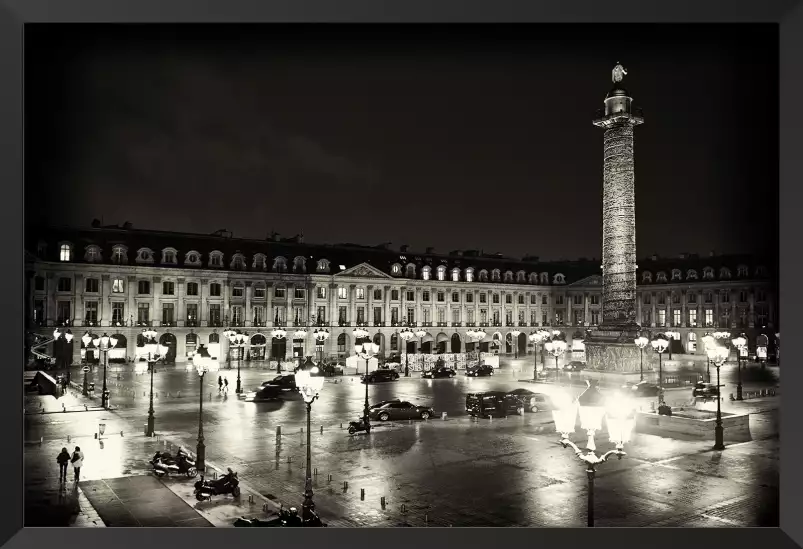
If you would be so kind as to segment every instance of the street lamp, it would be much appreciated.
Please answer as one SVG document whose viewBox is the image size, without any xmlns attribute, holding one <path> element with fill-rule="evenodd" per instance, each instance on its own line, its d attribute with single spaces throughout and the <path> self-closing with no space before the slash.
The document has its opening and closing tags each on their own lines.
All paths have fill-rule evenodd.
<svg viewBox="0 0 803 549">
<path fill-rule="evenodd" d="M 545 343 L 544 348 L 549 353 L 555 358 L 556 370 L 556 384 L 559 380 L 559 370 L 558 363 L 559 357 L 563 355 L 566 352 L 567 346 L 566 342 L 562 338 L 560 332 L 554 333 L 553 331 L 553 336 L 551 340 Z"/>
<path fill-rule="evenodd" d="M 293 337 L 293 341 L 298 340 L 305 340 L 308 331 L 304 328 L 299 328 L 294 332 Z M 298 368 L 301 367 L 304 354 L 304 350 L 302 347 L 302 351 L 298 358 Z"/>
<path fill-rule="evenodd" d="M 155 366 L 156 362 L 166 356 L 168 351 L 168 347 L 158 344 L 156 337 L 158 333 L 152 329 L 145 329 L 142 334 L 148 342 L 145 346 L 150 373 L 150 389 L 147 431 L 146 436 L 152 437 L 155 432 L 154 403 L 154 396 L 153 385 Z"/>
<path fill-rule="evenodd" d="M 640 350 L 640 381 L 644 381 L 643 370 L 643 353 L 644 349 L 649 343 L 648 337 L 640 336 L 634 340 L 636 345 Z"/>
<path fill-rule="evenodd" d="M 285 340 L 287 334 L 286 330 L 280 327 L 278 327 L 271 331 L 271 337 L 280 340 Z M 281 373 L 282 357 L 279 355 L 277 365 L 277 373 Z"/>
<path fill-rule="evenodd" d="M 405 377 L 409 377 L 409 355 L 407 347 L 407 343 L 415 337 L 415 335 L 411 329 L 407 327 L 403 327 L 399 333 L 399 337 L 404 341 L 405 357 Z"/>
<path fill-rule="evenodd" d="M 747 340 L 743 333 L 730 341 L 736 350 L 737 358 L 737 373 L 738 371 L 737 393 L 736 400 L 743 401 L 742 388 L 741 361 L 742 353 L 746 350 L 747 344 Z"/>
<path fill-rule="evenodd" d="M 304 525 L 312 524 L 315 517 L 314 512 L 315 506 L 313 500 L 311 458 L 311 405 L 317 399 L 324 384 L 324 379 L 319 368 L 311 362 L 311 358 L 307 357 L 305 364 L 295 375 L 296 386 L 304 401 L 306 406 L 307 429 L 306 454 L 306 472 L 304 498 L 302 506 L 302 520 Z"/>
<path fill-rule="evenodd" d="M 552 411 L 556 429 L 561 435 L 560 443 L 564 448 L 571 447 L 577 456 L 586 466 L 588 482 L 587 527 L 594 527 L 594 486 L 596 467 L 614 456 L 620 459 L 627 454 L 623 450 L 625 443 L 629 442 L 635 421 L 635 410 L 631 401 L 618 399 L 607 401 L 596 386 L 592 387 L 587 380 L 588 386 L 575 402 L 564 402 Z M 606 419 L 610 442 L 615 443 L 615 449 L 598 456 L 596 452 L 595 433 L 602 428 L 603 419 Z M 587 432 L 586 450 L 581 449 L 569 439 L 569 435 L 575 430 L 578 413 L 580 421 L 580 427 Z"/>
<path fill-rule="evenodd" d="M 365 388 L 364 415 L 363 419 L 367 433 L 370 433 L 369 403 L 368 396 L 368 385 L 369 363 L 370 359 L 374 357 L 379 350 L 379 345 L 371 342 L 364 343 L 355 345 L 355 352 L 358 358 L 362 358 L 366 363 L 366 376 L 364 380 Z"/>
<path fill-rule="evenodd" d="M 423 355 L 423 338 L 427 333 L 426 331 L 420 328 L 415 332 L 415 336 L 419 338 L 419 349 L 422 355 Z"/>
<path fill-rule="evenodd" d="M 85 352 L 84 350 L 83 383 L 83 396 L 88 396 L 88 388 L 87 373 L 89 369 L 86 362 L 86 352 L 88 345 L 92 342 L 92 338 L 88 331 L 80 338 L 84 345 Z"/>
<path fill-rule="evenodd" d="M 86 356 L 87 356 L 88 345 L 92 342 L 93 339 L 88 330 L 81 338 L 84 348 L 84 352 L 82 358 L 82 366 L 87 364 Z"/>
<path fill-rule="evenodd" d="M 487 334 L 482 328 L 470 329 L 467 332 L 467 336 L 473 340 L 477 348 L 477 354 L 478 358 L 477 367 L 479 367 L 482 363 L 481 357 L 480 342 L 484 339 Z"/>
<path fill-rule="evenodd" d="M 228 352 L 227 353 L 227 369 L 230 370 L 231 368 L 231 348 L 232 338 L 236 336 L 237 332 L 230 328 L 226 328 L 222 333 L 223 337 L 225 337 L 227 341 Z"/>
<path fill-rule="evenodd" d="M 662 353 L 665 352 L 669 345 L 669 342 L 664 334 L 659 333 L 651 342 L 653 349 L 658 353 L 659 359 L 659 369 L 658 392 L 658 403 L 660 407 L 663 403 L 663 394 L 662 359 Z"/>
<path fill-rule="evenodd" d="M 323 362 L 324 351 L 324 347 L 325 341 L 329 338 L 330 334 L 329 330 L 321 328 L 317 328 L 313 333 L 313 335 L 320 349 L 320 357 L 319 362 Z"/>
<path fill-rule="evenodd" d="M 533 380 L 537 380 L 537 372 L 538 346 L 542 344 L 549 339 L 550 335 L 548 331 L 541 329 L 533 331 L 530 335 L 529 333 L 528 339 L 534 344 L 534 361 Z"/>
<path fill-rule="evenodd" d="M 240 371 L 243 355 L 244 346 L 247 339 L 247 337 L 238 331 L 235 334 L 230 336 L 229 339 L 232 345 L 233 346 L 238 349 L 237 372 L 236 394 L 240 394 L 242 392 Z"/>
<path fill-rule="evenodd" d="M 101 337 L 93 340 L 94 345 L 99 348 L 104 358 L 103 368 L 102 408 L 108 408 L 109 392 L 107 389 L 107 375 L 108 353 L 110 349 L 115 347 L 118 340 L 114 337 L 109 337 L 105 332 Z"/>
<path fill-rule="evenodd" d="M 211 360 L 206 350 L 202 346 L 193 358 L 193 362 L 199 377 L 199 425 L 196 452 L 196 470 L 203 472 L 205 469 L 205 448 L 203 430 L 203 384 L 204 376 L 210 372 L 217 372 L 219 369 L 219 362 Z"/>
<path fill-rule="evenodd" d="M 714 335 L 705 335 L 703 339 L 708 358 L 714 363 L 717 373 L 717 408 L 715 432 L 715 441 L 714 450 L 724 450 L 724 432 L 722 423 L 721 410 L 720 379 L 720 368 L 727 360 L 729 353 L 729 349 L 720 342 L 723 338 L 718 338 Z"/>
<path fill-rule="evenodd" d="M 521 333 L 519 330 L 514 330 L 510 332 L 510 333 L 512 340 L 514 351 L 514 359 L 518 359 L 518 338 Z"/>
<path fill-rule="evenodd" d="M 680 339 L 680 333 L 675 331 L 666 331 L 664 334 L 668 341 L 668 360 L 672 360 L 672 352 L 671 345 L 672 340 L 676 340 Z"/>
</svg>

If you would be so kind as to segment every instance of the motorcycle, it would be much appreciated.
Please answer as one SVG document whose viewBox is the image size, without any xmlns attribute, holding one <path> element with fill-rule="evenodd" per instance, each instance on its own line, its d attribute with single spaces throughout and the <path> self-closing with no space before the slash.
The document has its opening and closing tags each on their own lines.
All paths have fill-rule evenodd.
<svg viewBox="0 0 803 549">
<path fill-rule="evenodd" d="M 316 513 L 312 512 L 312 519 L 305 521 L 298 515 L 298 511 L 294 506 L 288 510 L 280 509 L 279 516 L 270 520 L 261 520 L 257 518 L 252 519 L 248 519 L 244 517 L 238 518 L 234 523 L 234 527 L 326 527 L 327 525 L 323 523 Z"/>
<path fill-rule="evenodd" d="M 159 477 L 171 474 L 184 474 L 188 478 L 192 478 L 196 477 L 198 473 L 194 461 L 185 453 L 180 449 L 174 457 L 167 453 L 162 453 L 157 451 L 151 461 L 154 473 Z"/>
<path fill-rule="evenodd" d="M 228 468 L 228 473 L 215 480 L 204 480 L 203 476 L 195 484 L 195 496 L 198 501 L 211 500 L 212 496 L 219 495 L 232 494 L 235 498 L 241 495 L 237 473 Z"/>
<path fill-rule="evenodd" d="M 360 420 L 349 422 L 348 433 L 353 434 L 360 431 L 365 431 L 370 432 L 370 426 L 366 424 L 363 418 L 358 419 Z"/>
</svg>

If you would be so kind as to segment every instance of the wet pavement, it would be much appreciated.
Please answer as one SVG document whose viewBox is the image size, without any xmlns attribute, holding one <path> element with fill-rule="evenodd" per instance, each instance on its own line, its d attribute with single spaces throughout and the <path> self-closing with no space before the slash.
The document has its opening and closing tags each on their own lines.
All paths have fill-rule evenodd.
<svg viewBox="0 0 803 549">
<path fill-rule="evenodd" d="M 380 425 L 370 434 L 349 435 L 340 427 L 361 414 L 366 387 L 351 375 L 328 380 L 313 408 L 312 452 L 315 500 L 322 518 L 333 526 L 585 526 L 586 476 L 582 463 L 558 444 L 549 412 L 500 419 L 475 421 L 466 416 L 464 405 L 466 392 L 524 387 L 548 393 L 563 388 L 517 382 L 522 373 L 504 369 L 492 378 L 427 380 L 417 377 L 368 386 L 370 402 L 393 398 L 434 406 L 438 419 Z M 731 445 L 723 452 L 711 451 L 712 441 L 679 440 L 636 433 L 624 459 L 606 462 L 598 468 L 595 510 L 597 526 L 778 526 L 778 421 L 780 396 L 733 403 L 723 402 L 724 411 L 751 411 L 752 442 Z M 236 370 L 225 370 L 220 373 L 229 378 L 229 395 L 218 395 L 216 375 L 204 380 L 204 428 L 208 461 L 220 467 L 234 467 L 243 482 L 261 497 L 288 505 L 301 505 L 307 437 L 300 432 L 305 423 L 304 406 L 296 394 L 274 403 L 249 403 L 235 397 Z M 62 413 L 31 414 L 26 423 L 26 440 L 38 441 L 35 428 L 28 428 L 28 422 L 46 422 L 62 443 L 66 436 L 91 438 L 102 415 L 107 431 L 124 440 L 137 440 L 142 449 L 130 446 L 131 456 L 106 456 L 128 465 L 106 465 L 97 472 L 103 478 L 113 478 L 127 468 L 132 475 L 137 461 L 145 462 L 159 442 L 141 435 L 147 417 L 149 376 L 131 374 L 127 372 L 107 372 L 114 411 Z M 154 376 L 156 423 L 160 437 L 195 449 L 198 425 L 199 380 L 196 373 L 181 366 L 158 369 Z M 277 374 L 250 367 L 241 371 L 244 387 L 250 389 Z M 596 437 L 600 451 L 609 447 L 604 436 Z M 73 382 L 81 382 L 81 374 L 73 373 Z M 75 419 L 59 424 L 63 415 Z M 578 431 L 574 442 L 584 442 Z"/>
</svg>

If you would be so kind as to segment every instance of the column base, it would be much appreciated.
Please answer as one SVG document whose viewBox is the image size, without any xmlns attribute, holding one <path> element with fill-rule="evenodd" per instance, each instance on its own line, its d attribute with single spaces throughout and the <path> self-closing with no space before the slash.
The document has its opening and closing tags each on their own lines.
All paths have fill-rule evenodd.
<svg viewBox="0 0 803 549">
<path fill-rule="evenodd" d="M 637 323 L 624 323 L 620 324 L 604 324 L 592 331 L 584 343 L 587 363 L 589 369 L 600 371 L 627 373 L 639 372 L 641 367 L 641 352 L 635 344 L 635 340 L 639 335 L 641 328 Z"/>
</svg>

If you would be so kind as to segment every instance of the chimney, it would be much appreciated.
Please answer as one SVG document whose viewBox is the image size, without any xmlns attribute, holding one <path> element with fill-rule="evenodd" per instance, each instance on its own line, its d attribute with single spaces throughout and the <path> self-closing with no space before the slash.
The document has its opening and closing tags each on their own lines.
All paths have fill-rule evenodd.
<svg viewBox="0 0 803 549">
<path fill-rule="evenodd" d="M 652 262 L 653 261 L 657 261 L 658 260 L 658 256 L 657 254 L 653 254 L 651 257 Z"/>
<path fill-rule="evenodd" d="M 304 237 L 303 233 L 299 233 L 301 234 L 296 235 L 296 239 L 297 243 L 302 244 L 304 243 Z"/>
<path fill-rule="evenodd" d="M 407 253 L 409 250 L 409 245 L 405 244 L 400 246 L 400 252 L 403 253 Z"/>
<path fill-rule="evenodd" d="M 685 260 L 686 259 L 688 254 L 686 253 L 680 253 L 679 255 L 679 259 Z"/>
<path fill-rule="evenodd" d="M 709 255 L 709 257 L 714 257 L 716 256 L 716 252 L 714 250 L 710 250 Z"/>
<path fill-rule="evenodd" d="M 425 253 L 428 254 L 434 254 L 435 250 L 435 248 L 433 247 L 427 247 Z"/>
</svg>

